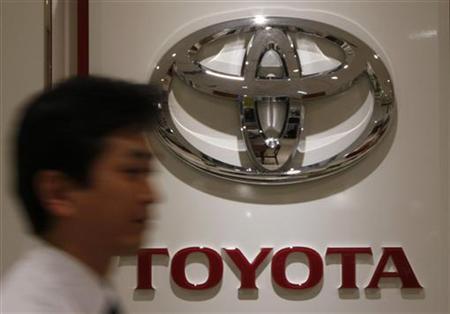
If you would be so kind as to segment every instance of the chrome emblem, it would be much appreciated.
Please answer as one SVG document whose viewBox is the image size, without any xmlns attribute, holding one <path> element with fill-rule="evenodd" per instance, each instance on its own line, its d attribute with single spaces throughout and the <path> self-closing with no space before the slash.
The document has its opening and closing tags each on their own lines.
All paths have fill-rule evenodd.
<svg viewBox="0 0 450 314">
<path fill-rule="evenodd" d="M 159 105 L 159 133 L 162 140 L 177 156 L 192 166 L 223 178 L 257 184 L 282 184 L 306 181 L 335 173 L 352 165 L 364 157 L 380 140 L 388 128 L 394 112 L 394 100 L 392 83 L 388 72 L 380 58 L 370 47 L 354 36 L 338 28 L 319 22 L 295 18 L 272 17 L 264 18 L 259 17 L 234 20 L 217 24 L 201 29 L 178 42 L 159 61 L 151 77 L 151 84 L 160 84 L 167 93 L 167 100 Z M 214 110 L 215 101 L 227 101 L 238 108 L 236 117 L 239 122 L 238 144 L 235 150 L 238 162 L 231 162 L 221 159 L 220 154 L 213 156 L 185 137 L 185 128 L 179 120 L 173 117 L 174 110 L 170 105 L 174 87 L 182 85 L 183 89 L 198 92 L 196 98 L 207 97 L 207 110 Z M 328 139 L 309 136 L 308 130 L 314 123 L 307 124 L 308 108 L 334 97 L 341 97 L 359 86 L 367 86 L 367 91 L 354 115 L 361 119 L 337 134 L 328 134 Z M 337 138 L 340 142 L 340 149 L 330 148 Z M 342 106 L 356 97 L 347 97 Z M 224 115 L 223 119 L 232 119 Z"/>
</svg>

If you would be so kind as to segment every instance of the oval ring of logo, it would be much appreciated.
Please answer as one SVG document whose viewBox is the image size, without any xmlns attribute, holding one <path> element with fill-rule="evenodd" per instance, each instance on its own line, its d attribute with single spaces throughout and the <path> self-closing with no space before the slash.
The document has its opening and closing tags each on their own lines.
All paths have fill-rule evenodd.
<svg viewBox="0 0 450 314">
<path fill-rule="evenodd" d="M 366 44 L 346 31 L 320 22 L 296 18 L 268 17 L 264 18 L 246 18 L 219 23 L 199 30 L 181 40 L 165 53 L 158 63 L 152 74 L 150 83 L 162 85 L 167 97 L 163 103 L 158 104 L 158 132 L 163 143 L 181 159 L 196 168 L 227 179 L 256 184 L 283 184 L 307 181 L 339 172 L 361 160 L 382 138 L 391 122 L 394 111 L 393 85 L 388 72 L 380 57 Z M 243 160 L 241 164 L 230 163 L 206 153 L 183 136 L 182 127 L 174 117 L 169 101 L 175 80 L 182 82 L 186 89 L 198 91 L 216 99 L 225 99 L 238 109 L 239 130 L 242 146 L 239 153 Z M 364 81 L 367 86 L 367 97 L 356 114 L 363 118 L 353 127 L 344 131 L 334 128 L 335 133 L 309 146 L 305 135 L 311 125 L 305 124 L 306 108 L 330 97 L 339 97 Z M 311 161 L 308 156 L 320 150 L 326 151 L 336 138 L 343 139 L 340 150 L 326 154 Z"/>
</svg>

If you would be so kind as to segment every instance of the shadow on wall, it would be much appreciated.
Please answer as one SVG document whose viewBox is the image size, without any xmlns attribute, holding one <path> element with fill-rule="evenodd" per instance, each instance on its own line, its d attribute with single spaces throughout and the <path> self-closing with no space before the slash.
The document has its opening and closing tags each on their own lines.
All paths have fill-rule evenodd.
<svg viewBox="0 0 450 314">
<path fill-rule="evenodd" d="M 152 139 L 158 158 L 164 166 L 167 169 L 175 176 L 186 184 L 206 193 L 222 198 L 230 200 L 249 203 L 266 204 L 284 204 L 306 202 L 327 197 L 345 190 L 358 183 L 371 174 L 381 163 L 388 153 L 393 144 L 396 133 L 397 125 L 397 115 L 394 113 L 391 125 L 381 142 L 362 160 L 355 165 L 337 174 L 324 178 L 308 182 L 277 186 L 263 186 L 246 184 L 227 180 L 216 177 L 200 171 L 186 164 L 180 160 L 162 144 L 156 142 L 155 138 Z"/>
</svg>

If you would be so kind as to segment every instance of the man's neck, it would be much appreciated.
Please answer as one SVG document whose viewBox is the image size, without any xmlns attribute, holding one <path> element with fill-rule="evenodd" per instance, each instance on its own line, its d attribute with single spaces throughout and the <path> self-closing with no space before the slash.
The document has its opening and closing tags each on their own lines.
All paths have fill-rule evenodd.
<svg viewBox="0 0 450 314">
<path fill-rule="evenodd" d="M 63 251 L 72 256 L 78 260 L 90 269 L 95 273 L 101 278 L 105 278 L 108 272 L 112 255 L 109 254 L 103 250 L 95 246 L 75 240 L 75 241 L 59 236 L 55 234 L 49 234 L 43 237 L 44 240 L 51 245 Z"/>
</svg>

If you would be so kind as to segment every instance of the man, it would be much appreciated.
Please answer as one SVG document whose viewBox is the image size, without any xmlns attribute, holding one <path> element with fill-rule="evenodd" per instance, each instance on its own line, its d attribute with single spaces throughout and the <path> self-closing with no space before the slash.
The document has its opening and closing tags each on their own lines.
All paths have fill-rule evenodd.
<svg viewBox="0 0 450 314">
<path fill-rule="evenodd" d="M 154 106 L 159 100 L 159 92 L 150 86 L 139 85 L 97 77 L 71 79 L 40 95 L 27 105 L 18 129 L 17 144 L 17 184 L 18 192 L 33 231 L 43 241 L 43 246 L 34 250 L 13 266 L 2 282 L 2 313 L 16 312 L 29 313 L 118 313 L 117 300 L 106 279 L 110 262 L 112 256 L 134 254 L 139 247 L 148 215 L 146 207 L 156 201 L 156 191 L 149 181 L 151 152 L 145 133 L 151 125 L 155 115 Z"/>
</svg>

